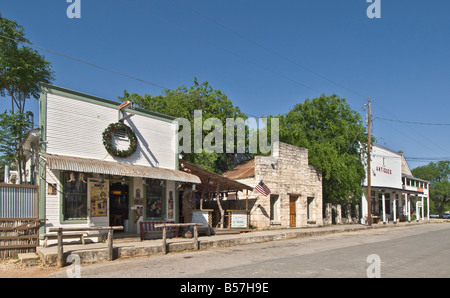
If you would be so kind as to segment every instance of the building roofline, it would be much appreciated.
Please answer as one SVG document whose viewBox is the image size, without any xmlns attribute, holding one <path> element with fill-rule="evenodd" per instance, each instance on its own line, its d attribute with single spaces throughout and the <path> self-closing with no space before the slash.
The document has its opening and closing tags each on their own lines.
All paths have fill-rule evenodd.
<svg viewBox="0 0 450 298">
<path fill-rule="evenodd" d="M 77 99 L 89 99 L 113 107 L 117 107 L 122 103 L 120 102 L 111 100 L 92 95 L 85 93 L 62 87 L 54 85 L 48 84 L 41 84 L 41 93 L 45 93 L 58 94 L 68 96 L 72 95 L 72 98 Z M 162 118 L 167 121 L 171 121 L 176 120 L 176 118 L 168 115 L 162 114 L 157 112 L 153 112 L 142 108 L 134 108 L 133 111 L 140 115 L 153 117 Z"/>
<path fill-rule="evenodd" d="M 390 151 L 390 152 L 395 154 L 401 157 L 402 155 L 403 157 L 403 154 L 393 150 L 384 146 L 374 143 L 373 146 L 375 146 L 385 150 Z"/>
</svg>

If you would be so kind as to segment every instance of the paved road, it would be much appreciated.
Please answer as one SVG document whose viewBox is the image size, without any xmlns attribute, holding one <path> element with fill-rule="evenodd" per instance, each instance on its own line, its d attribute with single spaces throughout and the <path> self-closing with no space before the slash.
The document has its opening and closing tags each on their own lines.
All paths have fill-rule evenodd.
<svg viewBox="0 0 450 298">
<path fill-rule="evenodd" d="M 79 273 L 82 277 L 159 277 L 200 278 L 207 277 L 230 278 L 243 277 L 248 278 L 309 277 L 367 277 L 367 273 L 384 277 L 450 277 L 450 268 L 447 263 L 450 258 L 450 223 L 428 224 L 397 228 L 376 229 L 363 231 L 278 241 L 234 247 L 160 255 L 143 258 L 81 266 Z M 51 277 L 67 277 L 67 268 L 51 275 Z M 375 259 L 368 260 L 368 255 L 374 255 Z M 77 273 L 72 266 L 69 273 Z"/>
</svg>

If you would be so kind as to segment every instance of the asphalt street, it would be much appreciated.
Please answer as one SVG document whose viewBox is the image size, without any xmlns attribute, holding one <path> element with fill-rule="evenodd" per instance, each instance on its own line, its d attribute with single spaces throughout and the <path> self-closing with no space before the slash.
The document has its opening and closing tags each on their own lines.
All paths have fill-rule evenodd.
<svg viewBox="0 0 450 298">
<path fill-rule="evenodd" d="M 109 262 L 65 268 L 48 277 L 137 277 L 160 278 L 297 278 L 325 277 L 332 278 L 401 277 L 405 278 L 420 277 L 450 277 L 450 269 L 447 262 L 450 258 L 450 223 L 439 223 L 408 226 L 397 228 L 376 229 L 278 241 L 199 251 L 192 251 Z"/>
</svg>

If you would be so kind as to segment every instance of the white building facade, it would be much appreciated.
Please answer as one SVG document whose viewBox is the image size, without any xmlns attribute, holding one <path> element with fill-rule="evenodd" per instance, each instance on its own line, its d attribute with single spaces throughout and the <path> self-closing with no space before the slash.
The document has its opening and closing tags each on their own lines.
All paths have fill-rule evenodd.
<svg viewBox="0 0 450 298">
<path fill-rule="evenodd" d="M 177 140 L 176 135 L 178 125 L 174 118 L 140 109 L 124 109 L 119 112 L 120 103 L 104 99 L 55 86 L 46 86 L 40 96 L 39 140 L 40 146 L 36 165 L 40 196 L 39 217 L 46 221 L 41 228 L 40 234 L 46 233 L 50 227 L 71 227 L 124 226 L 124 233 L 138 234 L 140 221 L 178 221 L 178 183 L 200 183 L 200 178 L 178 170 Z"/>
<path fill-rule="evenodd" d="M 371 159 L 371 192 L 370 196 L 371 200 L 371 212 L 373 223 L 381 222 L 385 224 L 391 222 L 396 223 L 400 221 L 405 221 L 429 219 L 429 182 L 424 180 L 413 177 L 410 169 L 403 155 L 403 152 L 396 152 L 382 146 L 375 144 L 372 146 Z M 361 224 L 367 224 L 368 212 L 367 176 L 363 185 L 364 190 L 361 199 Z M 367 172 L 367 163 L 366 165 L 366 174 Z"/>
</svg>

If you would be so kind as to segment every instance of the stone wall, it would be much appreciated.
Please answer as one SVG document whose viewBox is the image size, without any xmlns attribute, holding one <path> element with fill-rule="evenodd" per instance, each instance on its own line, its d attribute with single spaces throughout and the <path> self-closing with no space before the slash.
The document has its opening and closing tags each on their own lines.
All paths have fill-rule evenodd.
<svg viewBox="0 0 450 298">
<path fill-rule="evenodd" d="M 326 203 L 324 206 L 324 217 L 323 224 L 326 225 L 338 224 L 336 225 L 345 224 L 357 224 L 359 221 L 359 205 L 354 205 L 348 204 L 344 207 L 339 204 L 333 205 L 330 203 Z"/>
</svg>

